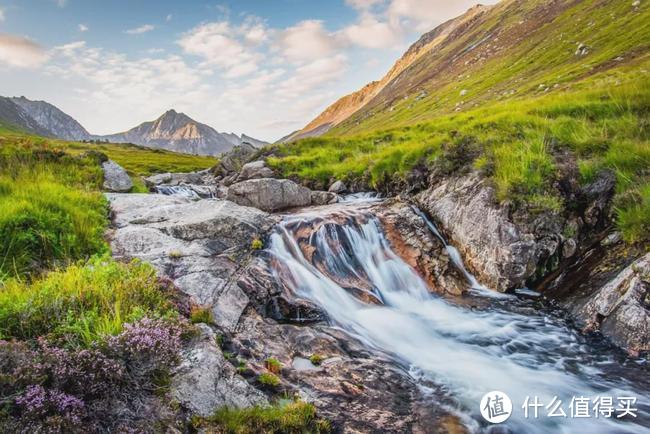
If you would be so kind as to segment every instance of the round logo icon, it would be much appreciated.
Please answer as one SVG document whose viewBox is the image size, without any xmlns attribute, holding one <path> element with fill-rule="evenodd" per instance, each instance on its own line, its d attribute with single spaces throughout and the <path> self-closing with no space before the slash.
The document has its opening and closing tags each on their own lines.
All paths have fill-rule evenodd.
<svg viewBox="0 0 650 434">
<path fill-rule="evenodd" d="M 513 407 L 511 399 L 504 393 L 499 391 L 491 391 L 483 396 L 480 403 L 480 412 L 484 419 L 490 423 L 497 424 L 504 422 L 511 416 Z"/>
</svg>

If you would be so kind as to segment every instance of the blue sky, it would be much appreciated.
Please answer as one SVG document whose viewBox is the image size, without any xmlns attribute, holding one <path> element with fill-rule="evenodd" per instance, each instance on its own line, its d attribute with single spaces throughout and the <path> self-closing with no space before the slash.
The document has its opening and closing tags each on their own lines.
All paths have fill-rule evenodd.
<svg viewBox="0 0 650 434">
<path fill-rule="evenodd" d="M 406 0 L 244 0 L 230 1 L 110 0 L 0 0 L 0 95 L 43 99 L 56 105 L 80 121 L 91 133 L 103 134 L 126 130 L 144 121 L 154 119 L 169 108 L 174 108 L 221 131 L 244 133 L 267 140 L 274 140 L 304 125 L 337 98 L 381 77 L 410 44 L 423 33 L 472 6 L 476 1 Z"/>
</svg>

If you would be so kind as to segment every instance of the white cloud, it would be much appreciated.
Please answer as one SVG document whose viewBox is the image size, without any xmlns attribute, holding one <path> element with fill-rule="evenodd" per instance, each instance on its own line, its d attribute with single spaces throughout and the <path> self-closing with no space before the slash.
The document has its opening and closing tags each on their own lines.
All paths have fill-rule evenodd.
<svg viewBox="0 0 650 434">
<path fill-rule="evenodd" d="M 279 88 L 280 94 L 290 97 L 296 97 L 303 96 L 321 87 L 325 84 L 341 78 L 347 70 L 347 57 L 343 54 L 335 54 L 337 55 L 320 58 L 296 68 L 293 74 L 290 78 L 284 80 Z"/>
<path fill-rule="evenodd" d="M 245 24 L 240 27 L 233 27 L 228 21 L 219 21 L 200 25 L 185 33 L 178 42 L 185 52 L 202 57 L 206 64 L 214 65 L 224 70 L 224 76 L 229 79 L 247 75 L 258 69 L 258 61 L 262 58 L 261 54 L 245 45 L 245 41 L 259 43 L 266 39 L 266 32 L 260 23 L 252 27 Z"/>
<path fill-rule="evenodd" d="M 66 0 L 54 0 L 56 4 L 59 8 L 64 8 L 67 4 L 68 1 Z"/>
<path fill-rule="evenodd" d="M 166 22 L 168 22 L 172 21 L 173 17 L 173 15 L 172 14 L 168 14 L 166 17 Z"/>
<path fill-rule="evenodd" d="M 323 25 L 323 22 L 318 20 L 306 20 L 286 29 L 279 34 L 278 41 L 279 47 L 284 56 L 290 61 L 298 63 L 313 60 L 332 55 L 340 45 L 340 43 L 335 36 L 327 32 Z"/>
<path fill-rule="evenodd" d="M 86 32 L 90 29 L 89 28 L 87 25 L 83 24 L 79 24 L 78 27 L 79 31 L 82 32 Z"/>
<path fill-rule="evenodd" d="M 366 14 L 360 18 L 358 23 L 349 26 L 343 29 L 342 32 L 350 43 L 367 48 L 384 49 L 399 46 L 403 38 L 403 34 L 400 29 L 388 23 L 377 20 L 373 15 Z"/>
<path fill-rule="evenodd" d="M 145 24 L 138 27 L 126 30 L 125 33 L 128 34 L 133 35 L 142 34 L 151 31 L 155 29 L 155 26 L 149 24 Z"/>
<path fill-rule="evenodd" d="M 0 8 L 0 22 L 4 22 L 5 20 L 5 15 L 4 10 Z"/>
<path fill-rule="evenodd" d="M 356 9 L 361 10 L 367 10 L 371 8 L 376 5 L 383 4 L 385 0 L 345 0 L 346 4 L 347 4 Z"/>
<path fill-rule="evenodd" d="M 24 68 L 35 68 L 45 63 L 48 59 L 48 54 L 41 46 L 26 38 L 8 34 L 0 34 L 0 64 L 5 64 L 13 67 Z"/>
<path fill-rule="evenodd" d="M 477 3 L 475 0 L 461 0 L 457 1 L 439 0 L 391 0 L 387 13 L 391 22 L 398 23 L 403 26 L 415 28 L 418 32 L 426 32 L 431 30 L 445 21 L 460 15 Z M 497 0 L 488 0 L 487 3 L 495 3 Z"/>
</svg>

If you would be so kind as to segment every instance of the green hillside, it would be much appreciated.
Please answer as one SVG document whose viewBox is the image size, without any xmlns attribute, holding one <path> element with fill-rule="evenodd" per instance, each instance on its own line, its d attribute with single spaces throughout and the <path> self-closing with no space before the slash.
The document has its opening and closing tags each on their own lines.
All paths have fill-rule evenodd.
<svg viewBox="0 0 650 434">
<path fill-rule="evenodd" d="M 504 1 L 456 32 L 408 68 L 367 105 L 319 139 L 314 138 L 278 146 L 270 163 L 287 175 L 303 178 L 322 188 L 335 178 L 372 188 L 394 191 L 407 181 L 414 168 L 444 176 L 476 167 L 494 182 L 500 200 L 510 199 L 534 208 L 561 210 L 567 205 L 554 185 L 565 167 L 572 164 L 578 168 L 581 182 L 591 182 L 601 170 L 614 170 L 618 179 L 616 204 L 618 224 L 629 241 L 640 241 L 650 236 L 650 7 L 646 1 L 635 7 L 628 1 L 549 1 Z"/>
</svg>

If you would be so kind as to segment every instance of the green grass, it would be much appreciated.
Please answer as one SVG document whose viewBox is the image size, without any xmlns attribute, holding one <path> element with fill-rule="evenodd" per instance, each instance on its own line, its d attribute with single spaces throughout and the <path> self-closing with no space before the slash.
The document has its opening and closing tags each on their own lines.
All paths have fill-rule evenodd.
<svg viewBox="0 0 650 434">
<path fill-rule="evenodd" d="M 212 311 L 209 307 L 193 306 L 190 313 L 190 320 L 192 324 L 202 323 L 209 324 L 214 324 L 214 317 Z"/>
<path fill-rule="evenodd" d="M 124 323 L 132 322 L 145 316 L 156 317 L 175 315 L 175 309 L 159 286 L 155 272 L 151 266 L 138 262 L 127 264 L 118 263 L 106 258 L 97 258 L 86 264 L 72 265 L 62 270 L 50 272 L 46 276 L 27 283 L 12 279 L 0 288 L 0 339 L 14 339 L 27 340 L 45 335 L 62 340 L 69 346 L 88 346 L 106 336 L 119 334 Z"/>
<path fill-rule="evenodd" d="M 324 188 L 334 179 L 365 182 L 369 188 L 389 189 L 391 182 L 402 180 L 417 166 L 426 166 L 436 173 L 447 175 L 474 168 L 478 169 L 493 181 L 500 201 L 508 199 L 542 209 L 561 210 L 565 205 L 554 184 L 559 175 L 559 166 L 567 162 L 567 155 L 576 161 L 583 182 L 588 182 L 604 169 L 616 173 L 618 194 L 632 195 L 635 199 L 618 207 L 617 222 L 628 241 L 639 241 L 650 237 L 644 215 L 648 205 L 641 200 L 650 183 L 650 79 L 645 76 L 614 87 L 605 84 L 594 89 L 547 95 L 528 100 L 501 102 L 467 111 L 438 117 L 434 121 L 358 135 L 314 138 L 277 146 L 268 163 L 286 176 L 307 179 L 315 188 Z"/>
<path fill-rule="evenodd" d="M 330 423 L 317 417 L 316 410 L 312 404 L 299 401 L 283 401 L 276 405 L 263 407 L 259 406 L 243 409 L 224 408 L 217 411 L 213 416 L 203 419 L 194 419 L 194 428 L 204 428 L 211 432 L 234 434 L 258 433 L 267 434 L 282 434 L 325 433 L 331 431 Z"/>
<path fill-rule="evenodd" d="M 265 366 L 271 373 L 275 374 L 279 374 L 282 368 L 282 366 L 281 362 L 274 358 L 269 358 L 265 360 Z"/>
<path fill-rule="evenodd" d="M 257 378 L 258 382 L 263 385 L 271 388 L 275 388 L 281 385 L 281 381 L 277 376 L 272 373 L 265 373 L 267 372 L 260 374 Z"/>
</svg>

